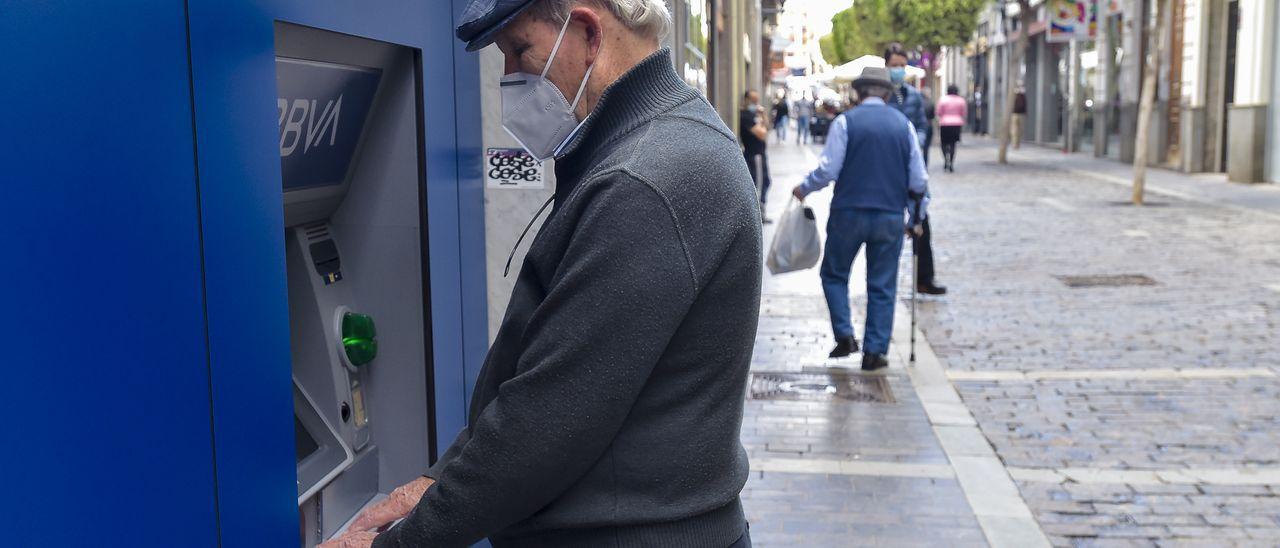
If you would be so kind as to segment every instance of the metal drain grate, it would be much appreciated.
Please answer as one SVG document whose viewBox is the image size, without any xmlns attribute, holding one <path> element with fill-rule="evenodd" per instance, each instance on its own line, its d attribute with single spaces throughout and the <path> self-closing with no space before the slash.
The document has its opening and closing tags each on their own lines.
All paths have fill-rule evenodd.
<svg viewBox="0 0 1280 548">
<path fill-rule="evenodd" d="M 1106 201 L 1105 204 L 1109 206 L 1124 207 L 1134 207 L 1133 201 L 1128 200 L 1121 201 Z M 1170 206 L 1170 203 L 1157 201 L 1144 201 L 1142 207 L 1166 207 Z"/>
<path fill-rule="evenodd" d="M 1089 275 L 1075 276 L 1065 275 L 1055 276 L 1067 286 L 1073 288 L 1115 287 L 1134 286 L 1149 286 L 1158 285 L 1155 280 L 1145 275 L 1137 274 L 1125 274 L 1121 275 Z"/>
<path fill-rule="evenodd" d="M 750 393 L 750 398 L 760 400 L 805 401 L 825 401 L 835 399 L 858 402 L 881 403 L 895 403 L 896 401 L 886 377 L 879 375 L 863 375 L 855 373 L 806 373 L 784 372 L 758 372 L 753 374 Z"/>
</svg>

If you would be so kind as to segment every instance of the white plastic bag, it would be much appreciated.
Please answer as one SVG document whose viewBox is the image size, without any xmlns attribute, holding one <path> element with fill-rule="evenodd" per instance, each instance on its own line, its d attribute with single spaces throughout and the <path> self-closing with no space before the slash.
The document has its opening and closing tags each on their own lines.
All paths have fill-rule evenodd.
<svg viewBox="0 0 1280 548">
<path fill-rule="evenodd" d="M 821 244 L 817 226 L 813 211 L 798 200 L 793 198 L 778 223 L 767 259 L 767 266 L 773 275 L 811 268 L 817 264 L 821 256 Z"/>
</svg>

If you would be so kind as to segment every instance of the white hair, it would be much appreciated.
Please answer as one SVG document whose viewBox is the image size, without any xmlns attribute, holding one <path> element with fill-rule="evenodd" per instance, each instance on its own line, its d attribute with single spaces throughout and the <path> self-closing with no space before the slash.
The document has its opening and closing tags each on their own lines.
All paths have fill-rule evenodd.
<svg viewBox="0 0 1280 548">
<path fill-rule="evenodd" d="M 530 14 L 535 18 L 552 22 L 558 25 L 563 25 L 571 9 L 577 5 L 585 3 L 596 4 L 607 9 L 628 29 L 642 36 L 662 42 L 674 26 L 665 0 L 539 0 L 530 10 Z"/>
</svg>

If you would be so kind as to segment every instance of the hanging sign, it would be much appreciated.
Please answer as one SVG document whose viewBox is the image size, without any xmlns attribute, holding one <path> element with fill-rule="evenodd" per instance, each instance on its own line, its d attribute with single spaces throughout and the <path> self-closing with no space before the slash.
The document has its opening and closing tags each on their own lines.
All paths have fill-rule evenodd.
<svg viewBox="0 0 1280 548">
<path fill-rule="evenodd" d="M 1076 40 L 1093 40 L 1097 34 L 1097 16 L 1098 4 L 1097 0 L 1049 0 L 1047 4 L 1048 29 L 1047 42 L 1068 42 Z"/>
</svg>

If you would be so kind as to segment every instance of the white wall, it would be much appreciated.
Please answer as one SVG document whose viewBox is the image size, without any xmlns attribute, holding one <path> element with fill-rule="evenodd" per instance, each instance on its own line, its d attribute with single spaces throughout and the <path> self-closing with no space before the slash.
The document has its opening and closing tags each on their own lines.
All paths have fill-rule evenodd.
<svg viewBox="0 0 1280 548">
<path fill-rule="evenodd" d="M 510 274 L 504 278 L 503 269 L 507 258 L 521 231 L 541 206 L 552 194 L 554 187 L 554 162 L 548 162 L 545 166 L 547 182 L 544 190 L 485 189 L 485 222 L 489 333 L 490 343 L 496 335 L 524 256 L 542 221 L 531 228 L 512 261 Z M 482 108 L 482 136 L 484 148 L 496 147 L 515 148 L 520 147 L 502 127 L 499 81 L 503 73 L 503 57 L 495 45 L 481 50 L 480 57 Z"/>
<path fill-rule="evenodd" d="M 1241 0 L 1239 4 L 1240 8 L 1240 24 L 1237 47 L 1235 95 L 1235 104 L 1243 105 L 1267 103 L 1271 96 L 1272 67 L 1274 63 L 1272 42 L 1274 38 L 1272 30 L 1276 8 L 1276 0 Z"/>
<path fill-rule="evenodd" d="M 1128 0 L 1121 3 L 1124 9 L 1123 32 L 1120 46 L 1123 50 L 1123 55 L 1120 61 L 1120 69 L 1118 86 L 1122 103 L 1137 103 L 1140 98 L 1140 93 L 1142 70 L 1145 60 L 1138 53 L 1143 50 L 1142 37 L 1143 26 L 1147 25 L 1150 17 L 1148 13 L 1142 11 L 1140 2 L 1136 0 Z M 1107 99 L 1111 100 L 1111 90 L 1108 90 Z"/>
<path fill-rule="evenodd" d="M 1275 33 L 1280 30 L 1280 9 L 1273 9 L 1271 31 L 1267 33 L 1271 37 L 1272 43 L 1269 56 L 1264 60 L 1265 64 L 1269 65 L 1272 72 L 1272 81 L 1267 142 L 1266 161 L 1266 180 L 1273 182 L 1280 182 L 1280 70 L 1276 70 L 1275 64 L 1280 62 L 1280 38 L 1275 37 Z"/>
<path fill-rule="evenodd" d="M 1188 107 L 1203 107 L 1206 95 L 1203 87 L 1206 83 L 1204 71 L 1204 59 L 1206 52 L 1202 49 L 1206 41 L 1208 28 L 1204 10 L 1208 6 L 1204 0 L 1185 0 L 1184 9 L 1184 19 L 1182 61 L 1182 96 Z"/>
</svg>

